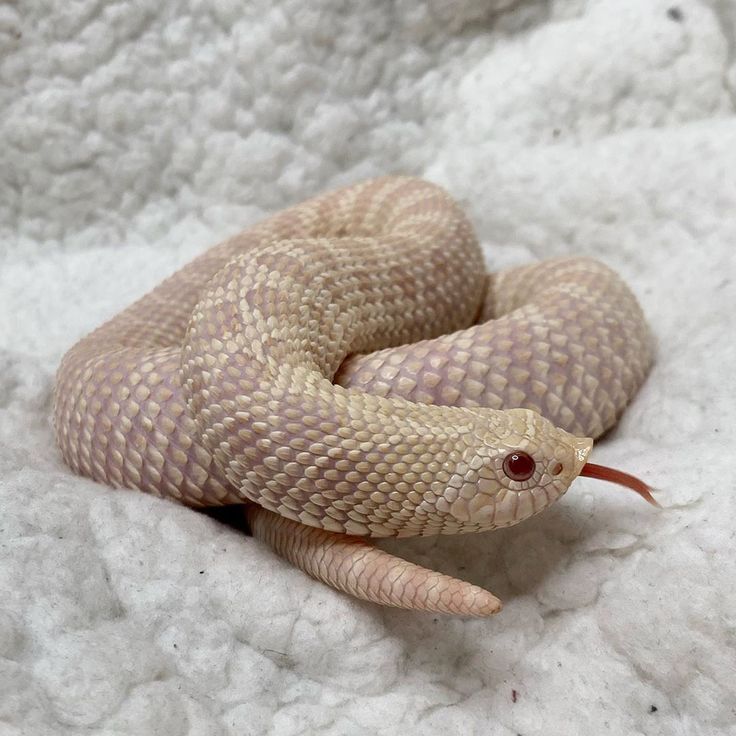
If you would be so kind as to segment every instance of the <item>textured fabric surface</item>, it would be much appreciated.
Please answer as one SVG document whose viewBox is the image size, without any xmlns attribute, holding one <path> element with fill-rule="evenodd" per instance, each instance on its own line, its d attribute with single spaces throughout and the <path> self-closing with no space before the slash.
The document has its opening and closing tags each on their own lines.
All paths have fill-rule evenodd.
<svg viewBox="0 0 736 736">
<path fill-rule="evenodd" d="M 733 428 L 736 201 L 736 15 L 730 2 L 606 0 L 319 3 L 275 2 L 103 3 L 83 1 L 0 6 L 0 621 L 0 734 L 472 733 L 517 734 L 735 734 L 736 678 L 734 642 Z M 593 460 L 626 468 L 662 489 L 660 513 L 625 491 L 580 479 L 558 505 L 518 527 L 475 536 L 384 542 L 384 548 L 492 589 L 507 605 L 494 620 L 467 621 L 388 610 L 351 600 L 311 580 L 241 533 L 187 509 L 134 492 L 114 491 L 73 476 L 59 459 L 49 421 L 53 372 L 67 347 L 205 248 L 275 209 L 341 183 L 390 172 L 418 173 L 445 186 L 468 210 L 493 268 L 573 253 L 599 258 L 620 272 L 637 292 L 658 341 L 656 368 L 618 428 L 595 448 Z"/>
</svg>

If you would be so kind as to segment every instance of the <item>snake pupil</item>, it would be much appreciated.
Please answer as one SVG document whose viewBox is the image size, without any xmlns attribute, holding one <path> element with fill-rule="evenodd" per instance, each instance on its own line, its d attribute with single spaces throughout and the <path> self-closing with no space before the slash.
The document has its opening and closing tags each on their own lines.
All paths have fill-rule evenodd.
<svg viewBox="0 0 736 736">
<path fill-rule="evenodd" d="M 511 480 L 518 481 L 525 481 L 532 477 L 535 470 L 536 464 L 533 458 L 525 452 L 518 451 L 508 454 L 503 462 L 503 468 L 504 472 Z"/>
</svg>

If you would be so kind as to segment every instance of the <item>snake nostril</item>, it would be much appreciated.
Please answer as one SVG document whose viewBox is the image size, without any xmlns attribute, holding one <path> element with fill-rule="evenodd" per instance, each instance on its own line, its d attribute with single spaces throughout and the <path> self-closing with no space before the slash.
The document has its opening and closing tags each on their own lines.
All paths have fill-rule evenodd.
<svg viewBox="0 0 736 736">
<path fill-rule="evenodd" d="M 563 466 L 561 462 L 557 462 L 552 465 L 550 469 L 550 473 L 555 476 L 560 474 L 563 470 Z"/>
</svg>

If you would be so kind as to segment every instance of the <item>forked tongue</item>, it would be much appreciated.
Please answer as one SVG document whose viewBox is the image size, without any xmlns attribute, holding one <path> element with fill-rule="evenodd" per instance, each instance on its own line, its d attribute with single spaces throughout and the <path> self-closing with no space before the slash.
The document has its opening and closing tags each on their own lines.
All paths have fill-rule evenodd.
<svg viewBox="0 0 736 736">
<path fill-rule="evenodd" d="M 641 480 L 634 476 L 619 470 L 605 466 L 586 462 L 579 474 L 588 477 L 602 480 L 618 484 L 629 488 L 637 493 L 649 503 L 654 506 L 660 508 L 660 504 L 652 497 L 652 488 Z"/>
</svg>

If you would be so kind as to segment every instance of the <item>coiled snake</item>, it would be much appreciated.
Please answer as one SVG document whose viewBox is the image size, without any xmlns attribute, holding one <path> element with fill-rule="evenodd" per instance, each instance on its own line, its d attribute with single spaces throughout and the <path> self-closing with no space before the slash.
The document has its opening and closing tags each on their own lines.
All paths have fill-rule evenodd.
<svg viewBox="0 0 736 736">
<path fill-rule="evenodd" d="M 652 357 L 650 334 L 634 296 L 614 273 L 598 262 L 580 258 L 549 261 L 488 276 L 472 227 L 457 205 L 438 186 L 409 177 L 384 177 L 334 191 L 285 210 L 202 254 L 136 303 L 80 341 L 65 355 L 57 376 L 54 425 L 64 460 L 77 472 L 111 485 L 135 488 L 197 507 L 245 502 L 252 532 L 306 572 L 358 597 L 389 605 L 480 616 L 499 611 L 499 599 L 477 586 L 419 567 L 372 546 L 365 538 L 474 532 L 512 525 L 540 511 L 560 497 L 580 473 L 625 483 L 650 500 L 647 486 L 628 475 L 586 462 L 593 439 L 612 426 L 646 376 Z"/>
</svg>

